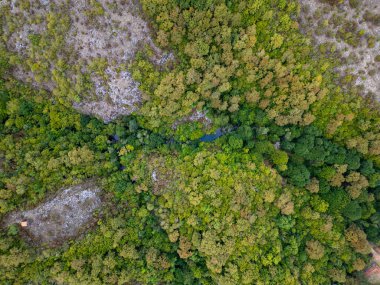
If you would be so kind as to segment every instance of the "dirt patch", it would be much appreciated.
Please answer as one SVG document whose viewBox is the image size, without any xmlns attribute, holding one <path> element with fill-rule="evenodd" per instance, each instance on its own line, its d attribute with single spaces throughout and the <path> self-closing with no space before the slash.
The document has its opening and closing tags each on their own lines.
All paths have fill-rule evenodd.
<svg viewBox="0 0 380 285">
<path fill-rule="evenodd" d="M 320 52 L 330 55 L 335 60 L 340 58 L 340 62 L 335 70 L 342 76 L 342 80 L 350 86 L 358 86 L 363 95 L 380 101 L 380 44 L 379 40 L 380 34 L 380 2 L 376 0 L 366 0 L 360 1 L 350 0 L 344 0 L 340 5 L 331 5 L 319 0 L 300 0 L 301 9 L 300 18 L 301 30 L 306 34 L 312 37 L 314 44 Z"/>
<path fill-rule="evenodd" d="M 26 236 L 31 242 L 41 245 L 54 246 L 62 244 L 62 243 L 79 235 L 94 225 L 96 221 L 94 214 L 101 207 L 100 189 L 95 184 L 91 182 L 70 187 L 62 190 L 53 198 L 30 210 L 12 213 L 5 218 L 4 225 L 8 226 L 12 224 L 18 224 L 22 234 Z"/>
<path fill-rule="evenodd" d="M 144 17 L 138 1 L 126 0 L 109 1 L 105 0 L 96 0 L 92 1 L 82 0 L 61 1 L 57 0 L 0 0 L 0 11 L 5 42 L 8 50 L 16 53 L 20 58 L 20 62 L 13 72 L 14 76 L 20 80 L 31 83 L 37 87 L 45 88 L 61 99 L 68 100 L 74 103 L 74 108 L 81 112 L 96 116 L 108 122 L 122 115 L 127 115 L 138 110 L 142 95 L 138 88 L 139 83 L 133 80 L 128 70 L 128 66 L 134 59 L 138 51 L 143 50 L 149 51 L 149 58 L 155 65 L 164 65 L 175 59 L 171 53 L 163 51 L 154 44 L 148 24 Z"/>
</svg>

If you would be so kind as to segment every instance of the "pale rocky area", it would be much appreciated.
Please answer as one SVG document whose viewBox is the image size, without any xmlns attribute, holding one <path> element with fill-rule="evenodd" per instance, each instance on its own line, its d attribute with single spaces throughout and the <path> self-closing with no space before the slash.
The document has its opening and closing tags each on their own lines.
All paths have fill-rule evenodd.
<svg viewBox="0 0 380 285">
<path fill-rule="evenodd" d="M 300 0 L 301 9 L 300 16 L 301 31 L 311 36 L 313 42 L 318 49 L 320 45 L 325 45 L 338 65 L 335 71 L 344 77 L 349 74 L 353 75 L 350 84 L 358 86 L 363 96 L 366 96 L 380 101 L 380 60 L 376 60 L 376 56 L 380 56 L 380 25 L 379 21 L 369 20 L 368 15 L 380 15 L 380 1 L 376 0 L 343 0 L 341 4 L 335 5 L 331 5 L 320 0 Z M 345 33 L 358 34 L 358 40 L 353 40 L 353 45 L 348 43 L 336 35 L 340 28 Z"/>
<path fill-rule="evenodd" d="M 46 52 L 31 49 L 30 35 L 40 35 L 48 31 L 49 19 L 49 14 L 69 16 L 69 30 L 64 32 L 64 45 L 58 48 L 58 58 L 70 67 L 66 72 L 71 89 L 75 90 L 79 84 L 78 74 L 89 73 L 90 80 L 92 87 L 88 94 L 77 94 L 81 101 L 73 103 L 74 108 L 83 113 L 97 116 L 105 122 L 109 122 L 121 115 L 128 115 L 138 109 L 142 99 L 142 95 L 138 88 L 139 83 L 134 81 L 128 69 L 128 65 L 133 61 L 138 51 L 147 47 L 151 50 L 150 60 L 157 65 L 165 65 L 168 61 L 173 60 L 173 55 L 158 48 L 153 42 L 149 25 L 145 19 L 138 1 L 128 0 L 118 0 L 114 1 L 100 0 L 95 1 L 79 0 L 62 1 L 58 0 L 0 0 L 0 7 L 4 14 L 17 18 L 15 26 L 10 24 L 13 20 L 3 20 L 4 32 L 7 39 L 6 45 L 9 50 L 15 52 L 27 61 L 33 53 L 34 58 L 39 57 L 38 53 Z M 53 73 L 46 76 L 44 80 L 38 79 L 36 74 L 27 69 L 15 68 L 13 75 L 18 79 L 46 89 L 53 92 L 57 85 Z M 104 66 L 103 75 L 89 70 L 88 66 L 100 59 Z M 55 69 L 60 70 L 56 63 L 48 62 L 46 69 L 51 71 Z M 80 66 L 80 70 L 69 70 L 76 64 Z M 22 6 L 25 1 L 29 3 L 28 9 Z M 63 28 L 58 26 L 57 30 Z"/>
<path fill-rule="evenodd" d="M 128 71 L 124 71 L 119 74 L 111 68 L 106 69 L 106 74 L 109 75 L 109 81 L 103 85 L 98 77 L 93 77 L 96 97 L 102 100 L 87 100 L 78 103 L 74 102 L 73 107 L 79 111 L 86 114 L 99 116 L 106 124 L 121 115 L 128 115 L 137 110 L 141 100 L 141 91 L 138 89 L 139 83 L 133 80 L 132 76 Z"/>
<path fill-rule="evenodd" d="M 94 225 L 97 220 L 95 216 L 96 211 L 100 209 L 102 202 L 100 197 L 101 189 L 92 182 L 76 185 L 59 191 L 56 196 L 42 203 L 33 209 L 22 211 L 12 213 L 5 218 L 3 223 L 5 228 L 6 227 L 16 223 L 20 228 L 21 233 L 34 244 L 46 246 L 57 246 L 68 240 L 76 237 Z"/>
<path fill-rule="evenodd" d="M 175 121 L 172 125 L 172 129 L 174 130 L 178 128 L 178 126 L 184 123 L 191 122 L 197 122 L 201 123 L 204 127 L 206 129 L 210 128 L 212 125 L 212 120 L 208 117 L 207 116 L 205 112 L 194 109 L 189 115 L 184 117 L 179 120 Z"/>
<path fill-rule="evenodd" d="M 370 284 L 380 284 L 380 247 L 372 246 L 371 250 L 372 252 L 372 258 L 370 266 L 369 266 L 365 272 L 365 276 L 367 280 Z"/>
</svg>

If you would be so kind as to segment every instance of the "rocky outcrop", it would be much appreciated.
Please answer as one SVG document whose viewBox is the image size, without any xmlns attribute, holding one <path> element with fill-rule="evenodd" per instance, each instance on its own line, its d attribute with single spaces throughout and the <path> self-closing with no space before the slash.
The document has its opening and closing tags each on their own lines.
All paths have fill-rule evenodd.
<svg viewBox="0 0 380 285">
<path fill-rule="evenodd" d="M 93 182 L 89 182 L 60 190 L 57 195 L 51 199 L 30 210 L 11 213 L 5 220 L 5 226 L 9 226 L 16 223 L 20 228 L 21 234 L 34 244 L 49 246 L 54 246 L 59 245 L 68 240 L 76 237 L 94 225 L 97 220 L 94 215 L 97 210 L 101 207 L 100 189 Z"/>
<path fill-rule="evenodd" d="M 361 90 L 362 95 L 368 95 L 380 102 L 380 56 L 379 52 L 380 46 L 379 38 L 380 30 L 380 2 L 376 0 L 371 0 L 355 1 L 343 0 L 333 5 L 323 0 L 300 0 L 301 9 L 300 16 L 301 31 L 310 36 L 319 52 L 329 54 L 335 61 L 339 63 L 335 70 L 343 77 L 343 82 L 346 82 L 349 86 L 354 85 L 358 86 Z"/>
<path fill-rule="evenodd" d="M 380 284 L 380 247 L 377 247 L 373 246 L 371 250 L 372 252 L 372 261 L 370 266 L 365 272 L 365 276 L 369 283 L 372 284 Z"/>
<path fill-rule="evenodd" d="M 128 69 L 129 64 L 134 60 L 138 51 L 149 50 L 149 59 L 155 64 L 160 66 L 165 64 L 173 59 L 173 54 L 164 52 L 156 46 L 152 39 L 152 34 L 148 23 L 145 19 L 138 1 L 126 0 L 109 1 L 103 0 L 92 1 L 80 0 L 65 1 L 51 0 L 27 0 L 22 2 L 13 0 L 0 0 L 0 19 L 3 23 L 4 38 L 7 49 L 17 54 L 20 60 L 13 70 L 13 75 L 18 79 L 52 92 L 59 101 L 71 101 L 74 108 L 80 112 L 98 117 L 107 123 L 122 115 L 128 115 L 139 109 L 142 99 L 142 95 L 138 87 L 139 83 L 133 79 Z"/>
</svg>

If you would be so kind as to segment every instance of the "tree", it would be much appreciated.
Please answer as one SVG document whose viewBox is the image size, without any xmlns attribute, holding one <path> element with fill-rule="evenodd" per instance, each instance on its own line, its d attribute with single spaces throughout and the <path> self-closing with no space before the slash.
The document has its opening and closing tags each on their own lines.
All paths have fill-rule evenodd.
<svg viewBox="0 0 380 285">
<path fill-rule="evenodd" d="M 315 240 L 310 240 L 306 242 L 306 251 L 310 259 L 318 260 L 322 258 L 324 255 L 325 251 L 323 246 L 319 241 Z"/>
<path fill-rule="evenodd" d="M 230 136 L 229 137 L 228 142 L 231 148 L 234 149 L 239 149 L 243 147 L 243 140 L 239 137 L 232 135 Z"/>
<path fill-rule="evenodd" d="M 324 200 L 328 202 L 329 206 L 329 212 L 332 213 L 338 213 L 347 206 L 347 205 L 350 201 L 350 197 L 349 196 L 345 190 L 341 188 L 333 188 L 332 190 L 321 195 Z"/>
<path fill-rule="evenodd" d="M 285 172 L 292 184 L 299 187 L 303 187 L 307 185 L 309 183 L 310 179 L 310 173 L 308 169 L 302 164 L 290 163 L 289 165 L 288 163 L 288 168 Z"/>
<path fill-rule="evenodd" d="M 345 217 L 352 221 L 355 221 L 360 219 L 362 215 L 362 209 L 358 202 L 356 201 L 352 201 L 346 205 L 342 212 Z"/>
<path fill-rule="evenodd" d="M 93 152 L 89 149 L 87 145 L 81 148 L 74 148 L 73 150 L 69 151 L 67 155 L 68 155 L 69 163 L 73 165 L 78 165 L 82 163 L 89 163 L 93 161 L 94 160 L 94 156 Z"/>
<path fill-rule="evenodd" d="M 357 226 L 353 224 L 351 224 L 349 228 L 345 230 L 345 237 L 346 239 L 355 250 L 359 253 L 363 254 L 367 254 L 371 252 L 371 249 L 369 244 L 366 238 L 367 237 L 365 233 Z"/>
<path fill-rule="evenodd" d="M 270 153 L 270 156 L 273 163 L 277 166 L 280 171 L 285 171 L 287 167 L 288 159 L 288 155 L 286 152 L 279 150 L 275 150 Z"/>
</svg>

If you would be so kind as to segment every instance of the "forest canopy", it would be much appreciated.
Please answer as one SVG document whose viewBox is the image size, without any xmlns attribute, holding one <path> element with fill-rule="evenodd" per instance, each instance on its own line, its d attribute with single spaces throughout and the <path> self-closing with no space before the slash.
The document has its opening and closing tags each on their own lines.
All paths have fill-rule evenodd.
<svg viewBox="0 0 380 285">
<path fill-rule="evenodd" d="M 378 105 L 344 84 L 335 71 L 336 61 L 313 46 L 309 37 L 302 33 L 299 20 L 300 6 L 297 1 L 248 0 L 244 1 L 206 0 L 140 0 L 141 8 L 116 13 L 123 3 L 95 0 L 83 4 L 84 18 L 81 28 L 107 31 L 109 25 L 115 30 L 113 35 L 127 33 L 115 19 L 129 17 L 138 23 L 145 36 L 150 32 L 152 37 L 140 41 L 135 55 L 122 59 L 116 42 L 110 43 L 104 51 L 86 61 L 72 42 L 72 26 L 79 24 L 69 17 L 70 2 L 58 4 L 54 2 L 20 0 L 1 3 L 0 82 L 0 284 L 352 284 L 363 284 L 370 271 L 380 267 L 374 264 L 380 245 L 380 110 Z M 27 233 L 35 220 L 27 217 L 17 223 L 8 223 L 16 213 L 24 214 L 40 205 L 47 205 L 68 187 L 84 184 L 90 181 L 101 189 L 100 199 L 102 206 L 93 212 L 94 222 L 72 239 L 64 239 L 58 244 L 43 244 Z M 24 25 L 35 31 L 28 35 L 28 52 L 17 52 L 12 41 Z M 122 103 L 113 103 L 126 90 L 138 96 Z M 60 213 L 44 215 L 45 223 L 59 224 Z M 108 107 L 106 116 L 91 116 L 104 106 Z M 348 1 L 328 1 L 330 5 L 349 5 Z M 83 111 L 82 107 L 91 105 L 92 111 Z M 149 29 L 138 21 L 149 21 Z M 371 23 L 376 23 L 376 15 L 371 15 Z"/>
</svg>

